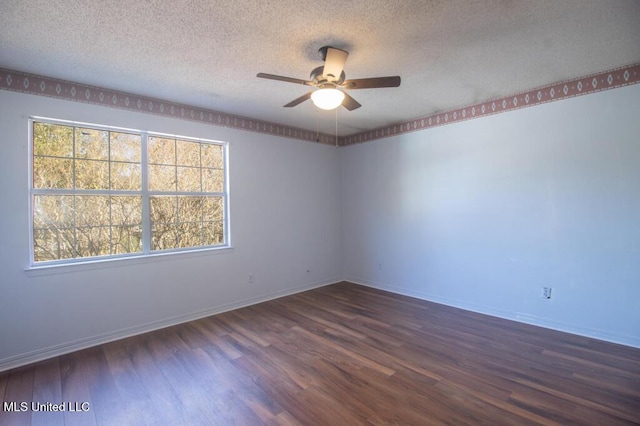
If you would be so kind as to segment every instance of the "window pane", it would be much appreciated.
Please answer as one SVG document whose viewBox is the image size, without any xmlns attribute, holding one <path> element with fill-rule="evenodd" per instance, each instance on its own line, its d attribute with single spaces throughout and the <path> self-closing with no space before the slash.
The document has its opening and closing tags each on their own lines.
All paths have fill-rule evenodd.
<svg viewBox="0 0 640 426">
<path fill-rule="evenodd" d="M 175 140 L 150 136 L 148 139 L 148 150 L 149 162 L 155 164 L 164 164 L 171 165 L 176 164 L 175 147 Z"/>
<path fill-rule="evenodd" d="M 224 161 L 223 150 L 222 146 L 214 144 L 206 143 L 201 144 L 202 154 L 202 167 L 215 168 L 222 169 L 224 166 Z"/>
<path fill-rule="evenodd" d="M 73 128 L 68 126 L 64 126 L 45 123 L 33 123 L 33 148 L 34 155 L 41 156 L 49 156 L 72 157 L 73 153 Z"/>
<path fill-rule="evenodd" d="M 178 191 L 185 192 L 201 192 L 201 181 L 200 177 L 201 169 L 197 168 L 187 167 L 177 167 L 177 171 L 178 179 L 177 183 L 178 185 Z"/>
<path fill-rule="evenodd" d="M 80 158 L 102 160 L 108 160 L 108 131 L 84 128 L 76 128 L 75 152 L 74 155 L 76 158 Z"/>
<path fill-rule="evenodd" d="M 224 192 L 224 171 L 216 169 L 203 169 L 203 192 Z"/>
<path fill-rule="evenodd" d="M 109 189 L 109 171 L 108 162 L 103 161 L 83 160 L 75 160 L 75 187 L 79 189 Z"/>
<path fill-rule="evenodd" d="M 110 224 L 109 196 L 97 195 L 83 195 L 79 196 L 75 196 L 75 222 L 76 226 L 106 226 Z"/>
<path fill-rule="evenodd" d="M 197 196 L 182 196 L 178 198 L 178 214 L 179 222 L 183 223 L 186 222 L 198 222 L 202 221 L 203 213 L 203 204 L 204 198 Z"/>
<path fill-rule="evenodd" d="M 204 245 L 219 245 L 224 244 L 224 238 L 223 221 L 212 221 L 210 222 L 205 222 L 203 226 L 204 232 Z"/>
<path fill-rule="evenodd" d="M 92 227 L 86 226 L 76 228 L 77 257 L 103 256 L 111 254 L 110 230 L 108 226 Z"/>
<path fill-rule="evenodd" d="M 177 182 L 175 166 L 153 165 L 149 165 L 148 169 L 149 173 L 149 189 L 152 191 L 175 191 Z"/>
<path fill-rule="evenodd" d="M 203 220 L 208 221 L 222 221 L 224 216 L 224 205 L 222 197 L 209 196 L 204 198 L 204 209 Z"/>
<path fill-rule="evenodd" d="M 141 139 L 140 135 L 129 134 L 125 133 L 111 132 L 110 151 L 111 161 L 118 161 L 140 163 L 141 161 Z"/>
<path fill-rule="evenodd" d="M 140 225 L 134 225 L 130 226 L 123 225 L 119 226 L 111 226 L 111 254 L 124 254 L 142 252 L 142 229 Z"/>
<path fill-rule="evenodd" d="M 35 229 L 33 234 L 34 238 L 34 261 L 38 262 L 63 259 L 67 259 L 75 257 L 75 248 L 74 232 L 73 228 L 53 228 L 49 229 Z"/>
<path fill-rule="evenodd" d="M 42 189 L 49 188 L 69 189 L 73 187 L 73 173 L 72 175 L 73 160 L 69 159 L 42 157 L 35 157 L 33 165 L 33 187 Z"/>
<path fill-rule="evenodd" d="M 152 224 L 159 223 L 173 223 L 177 222 L 177 197 L 173 196 L 155 196 L 150 198 L 151 214 L 151 220 Z"/>
<path fill-rule="evenodd" d="M 110 196 L 111 218 L 111 225 L 141 225 L 142 221 L 142 197 L 138 196 Z"/>
<path fill-rule="evenodd" d="M 33 218 L 34 228 L 42 228 L 51 229 L 63 227 L 71 227 L 73 224 L 73 196 L 67 195 L 62 196 L 46 195 L 35 195 L 33 199 Z"/>
<path fill-rule="evenodd" d="M 159 250 L 172 249 L 177 247 L 176 243 L 178 230 L 176 224 L 167 224 L 160 223 L 152 225 L 152 239 L 151 250 Z"/>
<path fill-rule="evenodd" d="M 186 223 L 182 223 L 179 225 L 178 242 L 178 247 L 183 248 L 203 246 L 203 242 L 202 227 L 201 222 L 188 222 Z"/>
<path fill-rule="evenodd" d="M 114 162 L 111 165 L 111 172 L 110 176 L 111 180 L 111 190 L 133 190 L 140 191 L 142 186 L 141 179 L 141 168 L 140 164 Z"/>
<path fill-rule="evenodd" d="M 200 167 L 200 143 L 178 140 L 176 141 L 177 155 L 177 164 L 180 165 L 187 166 Z"/>
</svg>

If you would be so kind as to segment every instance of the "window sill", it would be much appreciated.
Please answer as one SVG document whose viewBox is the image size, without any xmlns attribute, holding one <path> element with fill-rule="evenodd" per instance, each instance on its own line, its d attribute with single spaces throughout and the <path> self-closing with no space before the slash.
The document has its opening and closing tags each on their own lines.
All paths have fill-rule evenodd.
<svg viewBox="0 0 640 426">
<path fill-rule="evenodd" d="M 138 255 L 104 259 L 90 260 L 72 263 L 62 263 L 30 266 L 25 269 L 26 276 L 33 277 L 65 273 L 71 273 L 109 268 L 116 268 L 125 266 L 178 260 L 187 258 L 200 257 L 221 254 L 229 252 L 233 250 L 233 246 L 226 246 L 222 247 L 218 247 L 169 252 L 165 252 L 142 255 Z"/>
</svg>

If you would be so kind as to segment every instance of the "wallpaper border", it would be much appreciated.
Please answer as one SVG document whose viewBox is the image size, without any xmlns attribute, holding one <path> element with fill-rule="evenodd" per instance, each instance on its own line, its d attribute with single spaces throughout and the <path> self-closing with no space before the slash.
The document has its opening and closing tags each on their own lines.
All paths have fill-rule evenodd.
<svg viewBox="0 0 640 426">
<path fill-rule="evenodd" d="M 0 89 L 99 105 L 206 123 L 213 125 L 284 137 L 328 145 L 337 145 L 335 136 L 309 130 L 193 106 L 53 78 L 0 68 Z M 640 83 L 640 63 L 639 63 L 552 84 L 510 95 L 455 109 L 449 110 L 338 138 L 338 145 L 344 146 L 366 142 L 496 114 L 625 86 Z"/>
<path fill-rule="evenodd" d="M 356 144 L 454 123 L 533 106 L 620 87 L 640 83 L 640 64 L 630 65 L 574 79 L 551 84 L 515 94 L 485 101 L 480 103 L 456 109 L 449 110 L 418 118 L 343 137 L 340 142 L 341 146 Z"/>
<path fill-rule="evenodd" d="M 97 105 L 199 122 L 219 126 L 296 139 L 311 142 L 335 146 L 336 142 L 335 136 L 321 133 L 314 131 L 222 112 L 168 101 L 69 81 L 0 68 L 0 89 Z"/>
</svg>

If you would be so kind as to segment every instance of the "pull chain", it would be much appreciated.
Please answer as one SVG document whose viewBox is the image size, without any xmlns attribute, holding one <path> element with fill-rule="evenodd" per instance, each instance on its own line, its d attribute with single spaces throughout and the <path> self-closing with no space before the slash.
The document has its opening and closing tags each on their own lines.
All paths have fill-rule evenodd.
<svg viewBox="0 0 640 426">
<path fill-rule="evenodd" d="M 338 111 L 339 107 L 335 109 L 335 143 L 336 149 L 338 146 Z"/>
</svg>

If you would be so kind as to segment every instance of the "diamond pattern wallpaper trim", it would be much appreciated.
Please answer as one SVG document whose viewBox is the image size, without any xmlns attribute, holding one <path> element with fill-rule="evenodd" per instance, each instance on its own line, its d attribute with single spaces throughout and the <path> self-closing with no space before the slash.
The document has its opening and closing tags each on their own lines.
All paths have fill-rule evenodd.
<svg viewBox="0 0 640 426">
<path fill-rule="evenodd" d="M 245 117 L 233 115 L 213 110 L 200 108 L 103 88 L 0 68 L 0 89 L 87 103 L 194 121 L 202 122 L 214 125 L 279 136 L 329 145 L 336 145 L 335 135 L 319 134 L 313 131 Z"/>
<path fill-rule="evenodd" d="M 640 63 L 576 79 L 553 84 L 501 98 L 490 100 L 477 104 L 435 114 L 359 133 L 341 138 L 340 145 L 347 145 L 356 144 L 415 131 L 423 130 L 452 123 L 528 107 L 619 87 L 640 83 Z"/>
<path fill-rule="evenodd" d="M 0 89 L 99 105 L 206 123 L 214 125 L 330 145 L 336 145 L 335 135 L 319 134 L 313 131 L 226 113 L 140 96 L 133 94 L 5 69 L 0 69 Z M 438 113 L 351 135 L 338 138 L 338 145 L 342 146 L 360 143 L 407 133 L 509 111 L 619 87 L 640 83 L 640 64 L 634 64 L 600 73 L 558 83 L 452 110 Z"/>
</svg>

